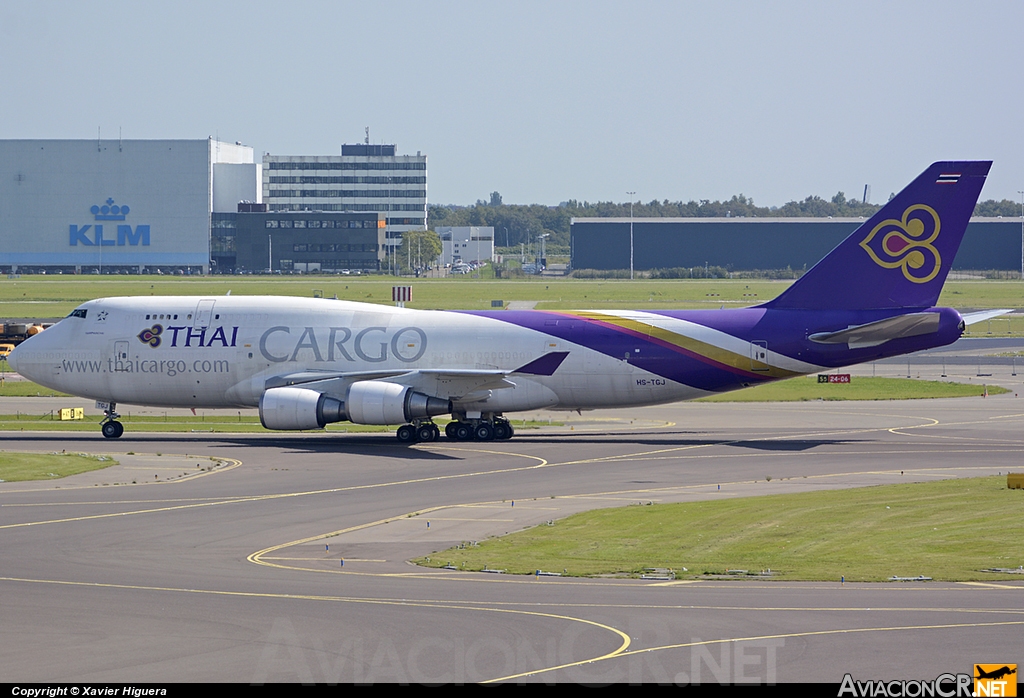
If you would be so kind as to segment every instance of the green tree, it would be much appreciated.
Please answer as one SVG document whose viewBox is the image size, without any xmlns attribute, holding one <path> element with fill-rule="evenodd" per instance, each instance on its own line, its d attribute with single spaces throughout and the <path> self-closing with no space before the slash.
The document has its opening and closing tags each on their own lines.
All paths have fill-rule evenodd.
<svg viewBox="0 0 1024 698">
<path fill-rule="evenodd" d="M 1006 199 L 999 201 L 991 200 L 981 201 L 977 203 L 974 213 L 975 216 L 1002 217 L 1010 218 L 1020 216 L 1022 207 L 1021 203 Z"/>
<path fill-rule="evenodd" d="M 442 251 L 442 244 L 439 236 L 434 230 L 412 230 L 402 233 L 402 244 L 397 254 L 396 260 L 401 267 L 415 269 L 435 264 Z"/>
</svg>

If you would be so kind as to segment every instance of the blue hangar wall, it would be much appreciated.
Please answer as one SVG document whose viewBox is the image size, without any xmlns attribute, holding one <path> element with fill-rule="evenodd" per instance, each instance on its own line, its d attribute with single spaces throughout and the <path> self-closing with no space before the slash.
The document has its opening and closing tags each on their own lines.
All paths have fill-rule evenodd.
<svg viewBox="0 0 1024 698">
<path fill-rule="evenodd" d="M 734 270 L 809 269 L 862 224 L 863 219 L 833 219 L 667 218 L 657 219 L 645 218 L 633 220 L 634 268 L 638 270 L 679 267 L 718 266 Z M 954 269 L 989 270 L 1021 270 L 1022 220 L 1010 218 L 972 218 L 954 263 Z M 629 269 L 630 223 L 629 218 L 576 218 L 571 223 L 571 263 L 573 269 Z"/>
</svg>

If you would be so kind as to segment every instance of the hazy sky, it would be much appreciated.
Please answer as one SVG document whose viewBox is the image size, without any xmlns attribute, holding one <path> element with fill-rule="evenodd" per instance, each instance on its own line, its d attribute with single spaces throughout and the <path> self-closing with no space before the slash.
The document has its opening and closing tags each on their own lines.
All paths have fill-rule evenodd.
<svg viewBox="0 0 1024 698">
<path fill-rule="evenodd" d="M 556 203 L 565 199 L 626 201 L 629 189 L 640 199 L 719 199 L 743 192 L 760 205 L 777 205 L 812 194 L 860 196 L 867 182 L 874 202 L 883 202 L 936 159 L 993 159 L 995 163 L 982 197 L 1019 200 L 1024 184 L 1024 2 L 964 2 L 503 2 L 198 2 L 71 2 L 0 0 L 0 138 L 95 138 L 99 127 L 104 138 L 186 138 L 216 137 L 253 146 L 257 155 L 340 154 L 340 143 L 362 142 L 366 125 L 373 143 L 397 143 L 399 152 L 428 155 L 430 202 L 469 204 L 497 189 L 508 203 Z"/>
</svg>

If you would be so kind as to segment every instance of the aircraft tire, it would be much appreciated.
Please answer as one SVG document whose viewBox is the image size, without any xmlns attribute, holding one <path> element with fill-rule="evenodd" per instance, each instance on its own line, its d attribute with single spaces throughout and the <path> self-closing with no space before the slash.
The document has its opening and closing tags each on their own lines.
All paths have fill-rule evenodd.
<svg viewBox="0 0 1024 698">
<path fill-rule="evenodd" d="M 459 441 L 470 441 L 473 437 L 474 433 L 469 424 L 459 422 L 455 430 L 455 438 Z"/>
<path fill-rule="evenodd" d="M 495 439 L 495 429 L 490 423 L 484 422 L 480 422 L 473 431 L 474 440 L 481 441 L 490 441 Z"/>
<path fill-rule="evenodd" d="M 500 421 L 495 421 L 494 426 L 494 440 L 506 440 L 511 438 L 511 425 L 506 422 Z"/>
<path fill-rule="evenodd" d="M 104 437 L 111 439 L 119 438 L 123 435 L 124 429 L 123 425 L 119 422 L 111 420 L 102 425 L 101 430 Z"/>
<path fill-rule="evenodd" d="M 456 432 L 459 422 L 453 421 L 447 424 L 445 428 L 445 436 L 450 440 L 457 440 Z"/>
<path fill-rule="evenodd" d="M 399 442 L 405 444 L 411 444 L 417 442 L 417 431 L 411 424 L 407 424 L 400 427 L 396 432 L 396 436 Z"/>
<path fill-rule="evenodd" d="M 439 431 L 435 424 L 422 424 L 416 431 L 416 437 L 418 441 L 425 442 L 431 442 L 436 441 L 439 437 Z"/>
</svg>

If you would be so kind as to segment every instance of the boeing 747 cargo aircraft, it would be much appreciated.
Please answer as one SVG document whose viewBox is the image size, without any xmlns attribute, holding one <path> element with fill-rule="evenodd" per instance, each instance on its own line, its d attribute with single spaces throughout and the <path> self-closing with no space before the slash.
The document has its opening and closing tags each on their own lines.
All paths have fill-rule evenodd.
<svg viewBox="0 0 1024 698">
<path fill-rule="evenodd" d="M 115 408 L 118 403 L 195 408 L 258 407 L 263 426 L 278 430 L 309 430 L 345 420 L 361 424 L 397 425 L 400 442 L 433 441 L 440 437 L 433 416 L 453 415 L 445 436 L 458 440 L 511 439 L 513 432 L 507 413 L 544 408 L 564 409 L 625 408 L 685 400 L 953 343 L 962 334 L 966 321 L 956 310 L 935 306 L 990 167 L 991 162 L 942 162 L 934 164 L 775 300 L 743 309 L 662 311 L 424 311 L 337 300 L 282 297 L 144 297 L 104 298 L 83 303 L 58 324 L 20 344 L 9 357 L 11 368 L 42 385 L 104 403 L 103 436 L 116 439 L 124 433 Z"/>
</svg>

